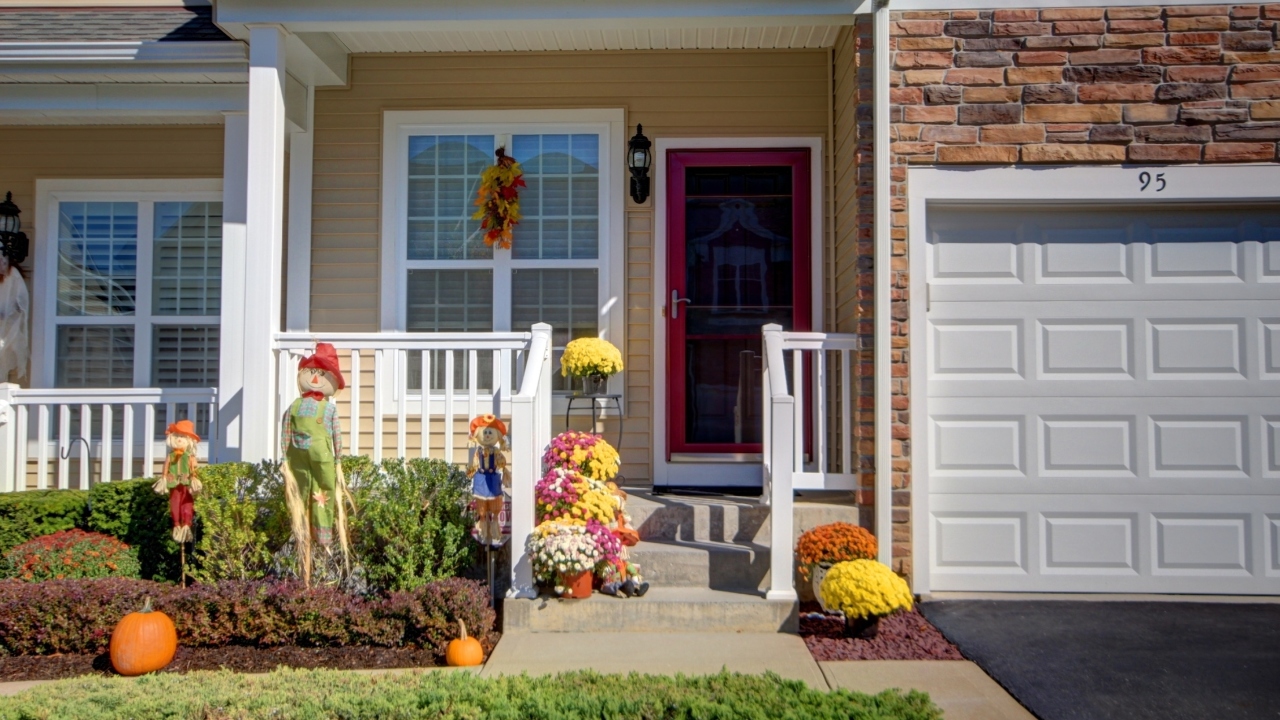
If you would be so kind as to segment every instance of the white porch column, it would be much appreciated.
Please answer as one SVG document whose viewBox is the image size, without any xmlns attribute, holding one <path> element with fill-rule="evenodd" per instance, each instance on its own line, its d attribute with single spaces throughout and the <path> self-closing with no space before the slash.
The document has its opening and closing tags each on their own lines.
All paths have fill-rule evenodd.
<svg viewBox="0 0 1280 720">
<path fill-rule="evenodd" d="M 285 326 L 288 331 L 306 331 L 310 330 L 309 313 L 310 309 L 312 210 L 314 126 L 314 87 L 308 87 L 304 131 L 291 132 L 289 160 L 290 164 L 287 296 Z"/>
<path fill-rule="evenodd" d="M 243 333 L 245 299 L 244 284 L 248 146 L 248 116 L 244 113 L 226 113 L 224 127 L 223 214 L 222 235 L 221 320 L 218 396 L 218 444 L 212 451 L 216 462 L 238 461 L 241 457 L 244 370 Z"/>
<path fill-rule="evenodd" d="M 244 275 L 243 364 L 243 383 L 241 435 L 241 459 L 251 462 L 275 457 L 276 397 L 276 376 L 272 345 L 274 335 L 280 328 L 281 312 L 285 138 L 285 31 L 279 26 L 257 26 L 250 29 L 250 54 L 246 228 Z"/>
</svg>

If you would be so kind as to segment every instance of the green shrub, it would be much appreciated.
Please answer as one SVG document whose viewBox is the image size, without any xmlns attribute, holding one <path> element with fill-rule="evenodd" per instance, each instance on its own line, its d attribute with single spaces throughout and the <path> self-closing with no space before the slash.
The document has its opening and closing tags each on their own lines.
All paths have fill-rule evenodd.
<svg viewBox="0 0 1280 720">
<path fill-rule="evenodd" d="M 69 529 L 32 539 L 9 550 L 4 556 L 16 579 L 36 582 L 55 579 L 89 579 L 111 577 L 138 578 L 139 567 L 136 552 L 123 542 L 109 535 L 87 532 L 77 529 Z"/>
<path fill-rule="evenodd" d="M 36 537 L 82 526 L 85 520 L 87 492 L 76 490 L 40 490 L 9 493 L 0 493 L 0 557 L 13 547 Z"/>
<path fill-rule="evenodd" d="M 357 510 L 350 524 L 353 549 L 370 585 L 381 590 L 409 590 L 433 580 L 453 576 L 474 562 L 475 546 L 470 536 L 470 522 L 467 505 L 470 498 L 468 481 L 462 471 L 444 461 L 425 459 L 386 459 L 376 468 L 364 458 L 344 459 L 344 473 L 349 466 L 348 483 L 352 490 Z"/>
<path fill-rule="evenodd" d="M 272 567 L 272 556 L 287 540 L 290 532 L 283 497 L 283 483 L 278 464 L 264 462 L 257 465 L 246 463 L 227 463 L 204 466 L 198 472 L 204 488 L 195 498 L 195 513 L 198 533 L 194 548 L 195 561 L 192 576 L 202 582 L 262 579 Z"/>
<path fill-rule="evenodd" d="M 622 675 L 602 675 L 588 671 L 541 677 L 513 676 L 485 679 L 468 672 L 436 672 L 376 675 L 346 671 L 285 669 L 262 675 L 204 672 L 181 675 L 163 673 L 132 680 L 96 677 L 55 682 L 0 700 L 0 719 L 62 717 L 92 720 L 99 718 L 344 718 L 349 720 L 414 718 L 522 720 L 529 718 L 599 719 L 727 718 L 760 719 L 938 720 L 942 714 L 924 693 L 887 691 L 874 696 L 846 691 L 822 692 L 772 674 L 757 676 L 724 673 L 702 677 Z"/>
<path fill-rule="evenodd" d="M 127 543 L 137 551 L 140 567 L 140 577 L 147 579 L 177 581 L 180 575 L 180 549 L 171 536 L 172 525 L 167 496 L 156 493 L 152 488 L 155 479 L 139 479 L 96 484 L 89 492 L 89 510 L 86 528 L 92 531 L 111 535 Z"/>
</svg>

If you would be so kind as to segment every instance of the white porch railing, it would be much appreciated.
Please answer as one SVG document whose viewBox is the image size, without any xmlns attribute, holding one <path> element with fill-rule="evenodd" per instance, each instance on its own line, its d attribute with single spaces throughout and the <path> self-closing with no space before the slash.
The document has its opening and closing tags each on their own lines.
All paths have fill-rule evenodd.
<svg viewBox="0 0 1280 720">
<path fill-rule="evenodd" d="M 551 438 L 551 326 L 537 323 L 529 333 L 285 333 L 276 337 L 277 399 L 273 437 L 278 433 L 278 418 L 298 395 L 296 377 L 299 361 L 312 352 L 317 341 L 333 344 L 343 365 L 348 388 L 337 396 L 347 438 L 345 454 L 369 454 L 375 462 L 387 457 L 438 457 L 450 462 L 464 462 L 467 453 L 466 430 L 471 417 L 488 412 L 509 420 L 512 464 L 512 594 L 533 596 L 532 571 L 523 551 L 525 539 L 534 527 L 534 485 L 541 474 L 541 457 Z M 421 379 L 411 383 L 411 375 Z"/>
<path fill-rule="evenodd" d="M 73 469 L 77 479 L 75 487 L 85 489 L 98 482 L 153 476 L 166 455 L 162 425 L 183 418 L 192 419 L 203 432 L 197 453 L 204 459 L 217 443 L 217 394 L 214 388 L 176 389 L 142 388 L 70 389 L 27 389 L 4 383 L 0 388 L 0 491 L 59 488 L 70 488 Z"/>
<path fill-rule="evenodd" d="M 772 324 L 763 327 L 764 356 L 762 369 L 764 497 L 771 507 L 771 587 L 767 594 L 770 599 L 795 599 L 793 582 L 793 491 L 799 489 L 824 490 L 855 490 L 857 486 L 853 430 L 854 371 L 858 346 L 857 335 L 783 331 L 780 325 Z M 838 435 L 832 427 L 832 415 L 839 417 Z M 838 445 L 838 453 L 831 452 L 832 444 Z"/>
</svg>

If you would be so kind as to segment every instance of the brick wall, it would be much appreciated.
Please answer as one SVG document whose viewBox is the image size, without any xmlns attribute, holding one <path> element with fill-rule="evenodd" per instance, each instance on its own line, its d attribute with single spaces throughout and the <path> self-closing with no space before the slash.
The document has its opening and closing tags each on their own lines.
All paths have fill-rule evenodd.
<svg viewBox="0 0 1280 720">
<path fill-rule="evenodd" d="M 908 166 L 1048 164 L 1276 162 L 1280 133 L 1280 4 L 895 12 L 891 18 L 892 298 L 893 467 L 894 569 L 910 573 L 910 419 L 908 409 L 909 328 L 906 187 Z M 858 80 L 856 92 L 836 101 L 856 106 L 858 181 L 856 218 L 859 277 L 857 317 L 867 347 L 871 346 L 873 239 L 872 21 L 868 15 L 842 41 L 853 45 Z M 859 501 L 868 506 L 874 502 L 873 415 L 866 406 L 858 413 L 857 430 L 862 466 Z M 861 391 L 868 402 L 874 392 L 870 373 L 863 373 Z"/>
</svg>

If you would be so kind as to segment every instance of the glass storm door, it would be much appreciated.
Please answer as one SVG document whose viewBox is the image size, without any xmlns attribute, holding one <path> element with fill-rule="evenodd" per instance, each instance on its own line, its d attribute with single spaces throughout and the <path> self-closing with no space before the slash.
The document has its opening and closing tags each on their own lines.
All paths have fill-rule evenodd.
<svg viewBox="0 0 1280 720">
<path fill-rule="evenodd" d="M 810 330 L 810 158 L 808 150 L 765 150 L 761 151 L 673 151 L 668 154 L 668 251 L 666 317 L 669 348 L 667 370 L 669 395 L 667 413 L 670 460 L 756 460 L 761 450 L 761 327 L 776 322 L 788 330 Z"/>
</svg>

